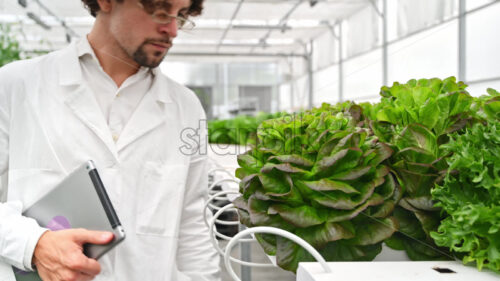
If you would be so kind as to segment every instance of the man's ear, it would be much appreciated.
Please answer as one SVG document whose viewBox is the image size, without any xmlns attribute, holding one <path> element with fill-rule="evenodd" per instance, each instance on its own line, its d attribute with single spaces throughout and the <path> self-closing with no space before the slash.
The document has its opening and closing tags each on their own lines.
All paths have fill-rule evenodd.
<svg viewBox="0 0 500 281">
<path fill-rule="evenodd" d="M 100 10 L 101 11 L 105 13 L 109 13 L 111 11 L 112 7 L 112 0 L 97 0 L 98 4 L 99 4 Z"/>
</svg>

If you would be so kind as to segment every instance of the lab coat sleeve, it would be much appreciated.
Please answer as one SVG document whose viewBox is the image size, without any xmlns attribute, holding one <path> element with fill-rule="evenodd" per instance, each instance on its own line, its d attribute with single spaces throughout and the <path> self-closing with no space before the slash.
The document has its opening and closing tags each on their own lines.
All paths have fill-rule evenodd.
<svg viewBox="0 0 500 281">
<path fill-rule="evenodd" d="M 210 241 L 208 227 L 204 224 L 203 215 L 203 208 L 208 196 L 208 185 L 207 156 L 202 153 L 197 153 L 191 159 L 186 184 L 186 191 L 180 225 L 177 255 L 177 265 L 179 270 L 193 280 L 200 281 L 213 281 L 220 280 L 219 256 Z M 199 148 L 198 152 L 205 151 L 206 143 L 206 130 L 201 129 L 200 136 Z"/>
<path fill-rule="evenodd" d="M 46 229 L 39 226 L 35 220 L 21 216 L 23 204 L 19 201 L 7 202 L 8 188 L 7 184 L 8 180 L 9 144 L 9 136 L 11 104 L 11 96 L 15 91 L 5 86 L 12 83 L 10 78 L 6 74 L 8 71 L 5 66 L 0 72 L 0 262 L 9 264 L 26 271 L 33 271 L 31 263 L 34 250 L 39 239 Z M 12 74 L 12 70 L 8 72 Z"/>
</svg>

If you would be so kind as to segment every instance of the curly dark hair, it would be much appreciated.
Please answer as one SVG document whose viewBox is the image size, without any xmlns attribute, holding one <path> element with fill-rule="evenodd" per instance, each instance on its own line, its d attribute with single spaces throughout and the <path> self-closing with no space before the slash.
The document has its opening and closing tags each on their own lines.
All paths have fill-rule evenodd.
<svg viewBox="0 0 500 281">
<path fill-rule="evenodd" d="M 188 10 L 187 15 L 192 16 L 196 16 L 200 15 L 203 9 L 203 1 L 205 0 L 191 0 L 191 5 Z M 85 7 L 89 10 L 90 14 L 94 17 L 96 17 L 97 13 L 100 9 L 99 5 L 97 0 L 82 0 L 83 3 Z M 150 5 L 154 0 L 140 0 L 145 6 L 148 4 Z M 122 0 L 116 0 L 117 2 L 121 3 L 124 1 Z"/>
</svg>

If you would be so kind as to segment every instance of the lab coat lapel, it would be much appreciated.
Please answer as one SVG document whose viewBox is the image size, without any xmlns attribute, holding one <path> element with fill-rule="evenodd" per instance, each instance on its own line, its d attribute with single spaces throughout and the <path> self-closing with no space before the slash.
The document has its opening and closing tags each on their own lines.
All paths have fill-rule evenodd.
<svg viewBox="0 0 500 281">
<path fill-rule="evenodd" d="M 65 103 L 82 122 L 93 131 L 93 132 L 104 144 L 115 158 L 118 160 L 116 148 L 109 129 L 107 123 L 93 94 L 83 81 L 75 44 L 71 44 L 67 49 L 62 52 L 62 57 L 58 60 L 59 64 L 59 83 L 63 90 L 63 98 Z"/>
<path fill-rule="evenodd" d="M 172 100 L 166 91 L 168 90 L 166 82 L 157 68 L 153 70 L 154 75 L 153 84 L 142 100 L 123 130 L 123 131 L 118 140 L 117 145 L 117 150 L 120 151 L 128 145 L 132 143 L 136 140 L 164 123 L 166 118 L 165 109 L 166 104 L 171 103 Z"/>
</svg>

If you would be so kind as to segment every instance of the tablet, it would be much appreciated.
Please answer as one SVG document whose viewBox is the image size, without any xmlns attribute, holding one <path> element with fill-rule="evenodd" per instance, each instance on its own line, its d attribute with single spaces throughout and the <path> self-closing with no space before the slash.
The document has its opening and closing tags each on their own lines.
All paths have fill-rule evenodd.
<svg viewBox="0 0 500 281">
<path fill-rule="evenodd" d="M 45 227 L 54 231 L 72 228 L 82 228 L 90 230 L 103 231 L 108 231 L 114 233 L 114 239 L 109 243 L 105 245 L 84 244 L 84 254 L 90 258 L 98 259 L 125 239 L 125 234 L 117 215 L 109 198 L 93 161 L 89 160 L 70 174 L 59 184 L 26 210 L 22 215 L 33 218 L 38 222 L 40 226 Z M 15 268 L 16 281 L 41 280 L 36 272 L 25 273 Z"/>
</svg>

